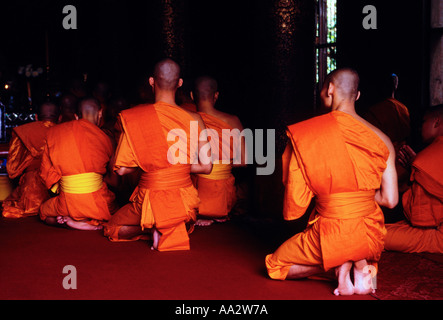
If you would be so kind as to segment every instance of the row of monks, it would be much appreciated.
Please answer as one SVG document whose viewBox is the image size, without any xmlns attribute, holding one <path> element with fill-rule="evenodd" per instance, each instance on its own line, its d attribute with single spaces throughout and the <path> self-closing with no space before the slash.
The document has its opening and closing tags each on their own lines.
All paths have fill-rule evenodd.
<svg viewBox="0 0 443 320">
<path fill-rule="evenodd" d="M 222 154 L 223 143 L 217 143 L 204 134 L 206 128 L 214 129 L 221 138 L 223 129 L 244 130 L 238 117 L 216 110 L 215 105 L 219 95 L 216 80 L 210 77 L 197 78 L 191 97 L 195 106 L 177 105 L 175 92 L 183 85 L 179 65 L 169 58 L 157 63 L 149 83 L 153 90 L 155 103 L 144 104 L 121 111 L 116 122 L 107 127 L 103 119 L 103 106 L 96 98 L 88 97 L 80 101 L 74 120 L 56 124 L 60 119 L 57 105 L 46 103 L 41 106 L 38 121 L 14 128 L 7 161 L 7 171 L 11 179 L 20 177 L 19 185 L 3 203 L 3 216 L 11 219 L 38 214 L 44 223 L 84 230 L 104 229 L 104 235 L 112 241 L 149 240 L 157 251 L 190 250 L 189 236 L 195 225 L 204 226 L 216 221 L 226 221 L 236 201 L 236 188 L 232 167 L 245 165 L 245 140 L 240 136 L 236 137 L 242 148 L 241 164 L 233 164 L 234 151 L 230 145 L 231 164 L 218 164 L 214 156 Z M 283 171 L 282 181 L 285 187 L 283 214 L 288 221 L 304 216 L 313 199 L 315 203 L 307 228 L 284 243 L 264 260 L 271 279 L 297 279 L 334 269 L 338 280 L 336 295 L 367 294 L 373 290 L 367 281 L 372 266 L 376 266 L 384 249 L 408 252 L 443 252 L 441 224 L 443 220 L 443 169 L 439 162 L 443 155 L 443 106 L 434 107 L 425 114 L 422 131 L 423 139 L 429 146 L 417 154 L 405 143 L 410 131 L 408 109 L 393 97 L 371 108 L 365 119 L 357 114 L 354 103 L 359 99 L 359 76 L 353 69 L 338 69 L 328 75 L 320 95 L 323 104 L 330 112 L 287 127 L 288 144 L 282 157 Z M 385 225 L 382 208 L 395 208 L 401 199 L 406 221 Z M 168 153 L 177 142 L 186 147 L 173 149 L 188 161 L 174 164 L 168 161 Z M 200 141 L 195 145 L 190 142 L 192 122 L 198 122 Z M 115 196 L 129 191 L 129 203 L 118 206 Z M 179 129 L 186 134 L 173 141 L 167 138 L 169 131 Z M 213 160 L 208 162 L 201 160 L 202 153 Z M 212 150 L 204 149 L 209 142 Z"/>
</svg>

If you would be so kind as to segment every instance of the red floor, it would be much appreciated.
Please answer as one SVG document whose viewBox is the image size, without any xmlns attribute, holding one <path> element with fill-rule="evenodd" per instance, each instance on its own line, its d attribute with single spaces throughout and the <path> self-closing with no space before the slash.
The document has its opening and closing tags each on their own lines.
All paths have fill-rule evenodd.
<svg viewBox="0 0 443 320">
<path fill-rule="evenodd" d="M 335 287 L 335 282 L 310 280 L 294 281 L 275 281 L 267 277 L 264 264 L 264 257 L 274 249 L 274 244 L 268 244 L 265 233 L 252 232 L 242 224 L 231 222 L 196 229 L 191 236 L 191 251 L 162 253 L 150 250 L 147 242 L 112 243 L 105 238 L 100 231 L 79 231 L 47 226 L 34 217 L 17 220 L 0 219 L 0 299 L 58 299 L 69 300 L 74 299 L 197 300 L 249 300 L 348 299 L 375 299 L 369 296 L 336 297 L 331 293 Z M 77 290 L 66 290 L 63 286 L 63 280 L 68 274 L 63 274 L 63 268 L 68 265 L 75 266 L 77 273 Z"/>
</svg>

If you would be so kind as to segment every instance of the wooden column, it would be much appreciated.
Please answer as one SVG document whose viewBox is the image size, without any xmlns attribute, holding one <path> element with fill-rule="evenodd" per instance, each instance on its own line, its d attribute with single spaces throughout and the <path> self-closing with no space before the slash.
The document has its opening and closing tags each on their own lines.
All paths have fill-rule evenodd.
<svg viewBox="0 0 443 320">
<path fill-rule="evenodd" d="M 281 110 L 293 121 L 300 116 L 313 111 L 313 105 L 315 74 L 315 49 L 314 45 L 315 37 L 315 2 L 311 0 L 275 0 L 272 10 L 272 17 L 275 40 L 273 56 L 273 73 L 272 77 L 274 101 L 278 103 Z"/>
<path fill-rule="evenodd" d="M 160 10 L 162 29 L 162 51 L 164 56 L 174 59 L 181 66 L 183 74 L 189 68 L 187 64 L 185 45 L 185 29 L 186 1 L 180 0 L 161 0 L 161 6 Z"/>
</svg>

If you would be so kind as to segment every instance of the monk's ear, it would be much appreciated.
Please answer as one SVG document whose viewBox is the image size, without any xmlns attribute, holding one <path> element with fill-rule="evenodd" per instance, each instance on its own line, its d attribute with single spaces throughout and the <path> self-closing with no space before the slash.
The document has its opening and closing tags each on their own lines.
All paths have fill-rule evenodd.
<svg viewBox="0 0 443 320">
<path fill-rule="evenodd" d="M 194 100 L 194 95 L 192 91 L 191 90 L 190 95 L 191 99 Z"/>
<path fill-rule="evenodd" d="M 76 120 L 79 120 L 79 116 L 76 114 L 74 114 Z"/>
<path fill-rule="evenodd" d="M 335 91 L 335 85 L 331 82 L 329 82 L 327 91 L 327 95 L 328 97 L 332 96 Z"/>
<path fill-rule="evenodd" d="M 219 91 L 215 92 L 214 97 L 214 101 L 217 101 L 219 97 L 219 92 L 217 92 Z"/>
<path fill-rule="evenodd" d="M 183 83 L 183 79 L 181 77 L 178 82 L 178 87 L 176 88 L 178 88 L 182 87 Z"/>
<path fill-rule="evenodd" d="M 150 86 L 153 87 L 154 87 L 154 82 L 155 82 L 153 77 L 149 77 L 148 81 Z"/>
<path fill-rule="evenodd" d="M 359 91 L 358 90 L 357 95 L 355 101 L 358 101 L 361 95 L 361 92 Z"/>
</svg>

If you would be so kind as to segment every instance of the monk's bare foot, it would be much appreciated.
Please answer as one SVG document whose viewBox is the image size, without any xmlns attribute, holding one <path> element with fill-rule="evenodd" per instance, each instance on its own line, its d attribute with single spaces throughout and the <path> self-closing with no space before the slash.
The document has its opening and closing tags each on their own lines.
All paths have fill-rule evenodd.
<svg viewBox="0 0 443 320">
<path fill-rule="evenodd" d="M 99 230 L 103 228 L 102 226 L 98 225 L 99 226 L 89 224 L 88 222 L 84 221 L 76 221 L 69 217 L 62 217 L 64 218 L 59 220 L 61 221 L 65 221 L 63 222 L 68 226 L 73 229 L 90 231 L 93 230 Z"/>
<path fill-rule="evenodd" d="M 153 246 L 152 244 L 151 250 L 157 250 L 158 248 L 159 241 L 161 237 L 161 233 L 156 229 L 154 227 L 152 234 L 153 242 Z"/>
<path fill-rule="evenodd" d="M 218 223 L 223 223 L 229 220 L 227 219 L 229 218 L 218 218 L 213 220 Z"/>
<path fill-rule="evenodd" d="M 338 279 L 338 287 L 334 290 L 334 294 L 337 296 L 342 295 L 353 295 L 354 293 L 354 287 L 350 277 L 350 271 L 352 267 L 352 263 L 353 262 L 349 261 L 338 267 L 336 269 L 336 275 Z"/>
<path fill-rule="evenodd" d="M 210 219 L 197 219 L 197 221 L 195 223 L 196 226 L 209 226 L 213 224 L 214 222 L 214 220 Z"/>
<path fill-rule="evenodd" d="M 376 272 L 375 266 L 368 265 L 367 261 L 364 259 L 354 263 L 354 293 L 361 295 L 365 295 L 375 293 L 375 288 L 373 290 L 372 279 L 376 274 L 372 275 L 371 272 Z"/>
<path fill-rule="evenodd" d="M 67 217 L 63 216 L 57 216 L 56 218 L 56 222 L 61 225 L 66 224 L 67 220 Z"/>
</svg>

